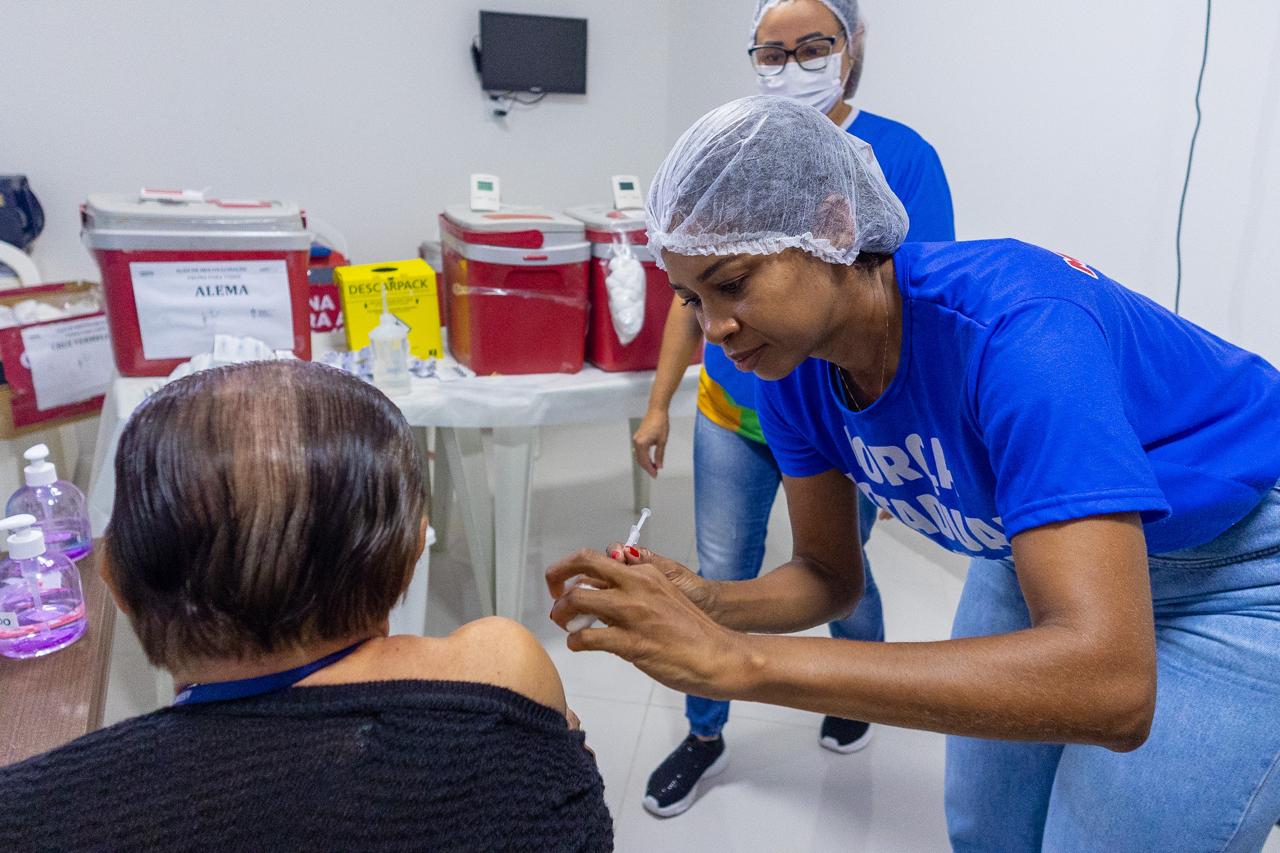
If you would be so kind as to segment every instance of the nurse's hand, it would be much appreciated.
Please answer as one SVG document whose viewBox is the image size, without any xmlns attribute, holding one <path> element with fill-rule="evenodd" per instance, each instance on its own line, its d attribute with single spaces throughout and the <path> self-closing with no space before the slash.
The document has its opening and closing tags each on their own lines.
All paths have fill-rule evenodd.
<svg viewBox="0 0 1280 853">
<path fill-rule="evenodd" d="M 651 477 L 656 478 L 659 470 L 663 467 L 664 452 L 669 436 L 669 415 L 666 409 L 652 408 L 648 410 L 632 438 L 633 449 L 638 463 Z"/>
<path fill-rule="evenodd" d="M 548 588 L 555 601 L 550 618 L 563 628 L 575 615 L 591 614 L 603 624 L 570 634 L 566 643 L 571 651 L 602 650 L 621 657 L 670 688 L 710 698 L 729 698 L 737 676 L 745 670 L 747 660 L 740 641 L 744 636 L 719 625 L 702 608 L 714 606 L 713 586 L 678 563 L 642 550 L 639 557 L 623 552 L 630 562 L 625 563 L 598 552 L 584 550 L 550 567 L 546 574 Z M 564 593 L 565 582 L 578 574 L 588 578 L 595 589 L 580 586 Z"/>
<path fill-rule="evenodd" d="M 714 619 L 715 582 L 707 580 L 678 562 L 645 548 L 615 542 L 606 547 L 606 554 L 629 565 L 649 564 L 655 566 L 692 602 Z"/>
</svg>

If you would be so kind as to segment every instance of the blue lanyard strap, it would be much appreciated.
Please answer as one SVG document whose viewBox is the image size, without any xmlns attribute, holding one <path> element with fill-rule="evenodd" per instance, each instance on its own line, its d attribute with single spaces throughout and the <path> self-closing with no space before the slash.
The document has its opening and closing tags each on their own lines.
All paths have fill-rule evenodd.
<svg viewBox="0 0 1280 853">
<path fill-rule="evenodd" d="M 363 640 L 314 661 L 286 671 L 245 679 L 189 685 L 176 696 L 172 704 L 176 706 L 240 699 L 281 691 L 290 687 L 312 674 L 341 660 L 356 650 L 365 641 Z"/>
</svg>

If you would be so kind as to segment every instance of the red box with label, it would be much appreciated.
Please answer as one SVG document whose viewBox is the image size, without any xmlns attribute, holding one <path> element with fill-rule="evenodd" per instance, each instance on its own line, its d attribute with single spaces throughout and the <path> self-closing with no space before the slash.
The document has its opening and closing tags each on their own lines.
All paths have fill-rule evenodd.
<svg viewBox="0 0 1280 853">
<path fill-rule="evenodd" d="M 581 221 L 540 209 L 507 209 L 496 212 L 475 212 L 464 206 L 450 206 L 440 218 L 444 275 L 449 320 L 448 343 L 453 356 L 479 374 L 576 373 L 584 363 L 588 307 L 588 264 L 590 250 Z"/>
<path fill-rule="evenodd" d="M 117 368 L 125 376 L 163 376 L 196 354 L 211 351 L 215 333 L 258 338 L 277 350 L 291 350 L 298 358 L 310 359 L 310 320 L 307 271 L 310 240 L 302 212 L 296 205 L 271 201 L 207 200 L 174 190 L 172 199 L 157 197 L 157 191 L 145 191 L 136 196 L 95 194 L 82 206 L 83 239 L 100 267 Z"/>
<path fill-rule="evenodd" d="M 309 290 L 310 329 L 312 333 L 321 334 L 340 332 L 344 330 L 344 319 L 337 285 L 332 283 L 318 284 L 312 283 Z"/>
</svg>

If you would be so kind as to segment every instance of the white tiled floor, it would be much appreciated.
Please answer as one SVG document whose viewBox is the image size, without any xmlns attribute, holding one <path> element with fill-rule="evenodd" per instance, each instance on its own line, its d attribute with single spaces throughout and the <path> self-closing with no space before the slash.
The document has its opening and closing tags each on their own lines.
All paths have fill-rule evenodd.
<svg viewBox="0 0 1280 853">
<path fill-rule="evenodd" d="M 572 654 L 564 648 L 564 635 L 546 617 L 550 605 L 540 574 L 549 563 L 585 545 L 600 547 L 623 536 L 633 521 L 625 420 L 613 425 L 544 429 L 535 469 L 523 623 L 539 636 L 559 668 L 571 704 L 582 720 L 605 782 L 607 803 L 614 816 L 618 851 L 893 851 L 942 851 L 948 849 L 942 810 L 943 737 L 928 733 L 879 726 L 869 748 L 846 757 L 823 750 L 816 742 L 819 717 L 804 711 L 737 702 L 725 735 L 732 755 L 727 769 L 688 814 L 664 821 L 648 816 L 640 804 L 648 774 L 687 733 L 682 697 L 616 658 L 599 653 Z M 888 638 L 909 641 L 945 638 L 960 589 L 961 562 L 889 523 L 878 526 L 869 548 L 884 603 Z M 665 471 L 652 488 L 653 519 L 645 530 L 645 545 L 693 565 L 691 419 L 674 422 Z M 461 528 L 452 530 L 446 551 L 432 556 L 428 632 L 442 635 L 480 614 Z M 155 688 L 128 630 L 120 631 L 106 716 L 109 722 L 154 708 Z M 781 497 L 771 520 L 765 565 L 776 565 L 788 556 L 791 542 Z M 1280 831 L 1273 834 L 1264 852 L 1280 853 Z"/>
</svg>

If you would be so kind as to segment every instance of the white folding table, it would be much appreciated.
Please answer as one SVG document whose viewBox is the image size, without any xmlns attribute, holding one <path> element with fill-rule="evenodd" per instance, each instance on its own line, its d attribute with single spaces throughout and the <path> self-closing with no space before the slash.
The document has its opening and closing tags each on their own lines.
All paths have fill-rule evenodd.
<svg viewBox="0 0 1280 853">
<path fill-rule="evenodd" d="M 646 409 L 654 372 L 607 373 L 589 365 L 577 374 L 475 377 L 448 382 L 414 378 L 410 394 L 394 399 L 412 427 L 436 427 L 436 462 L 432 488 L 433 525 L 442 543 L 446 538 L 451 491 L 457 492 L 472 566 L 480 597 L 488 612 L 519 619 L 523 594 L 534 439 L 538 428 L 545 425 L 604 422 L 628 418 L 633 432 Z M 116 378 L 107 393 L 95 451 L 89 501 L 93 534 L 101 536 L 109 519 L 114 495 L 114 458 L 120 435 L 131 413 L 161 382 L 156 378 Z M 421 633 L 425 620 L 427 577 L 415 578 L 396 621 L 405 628 Z M 687 369 L 672 405 L 675 411 L 692 411 L 699 367 Z M 648 503 L 648 478 L 633 461 L 633 488 L 637 508 Z M 494 484 L 490 489 L 482 431 L 491 429 Z M 425 429 L 419 443 L 426 454 Z"/>
</svg>

